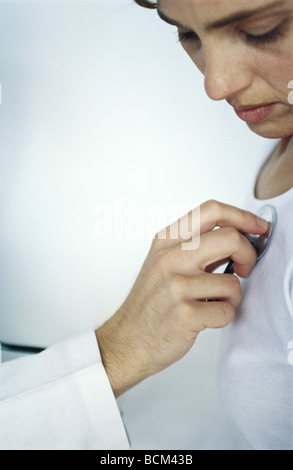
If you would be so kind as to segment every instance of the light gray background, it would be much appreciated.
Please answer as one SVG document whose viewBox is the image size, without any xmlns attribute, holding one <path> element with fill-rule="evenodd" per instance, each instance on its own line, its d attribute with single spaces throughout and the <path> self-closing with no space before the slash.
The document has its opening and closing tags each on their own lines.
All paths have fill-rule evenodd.
<svg viewBox="0 0 293 470">
<path fill-rule="evenodd" d="M 116 311 L 129 292 L 149 249 L 151 236 L 133 240 L 127 238 L 99 240 L 94 236 L 94 208 L 100 203 L 114 209 L 118 197 L 126 205 L 137 204 L 144 210 L 149 204 L 182 205 L 192 209 L 210 197 L 242 207 L 252 176 L 274 143 L 253 135 L 227 104 L 213 102 L 205 95 L 202 77 L 178 44 L 175 29 L 163 23 L 155 12 L 139 8 L 131 0 L 34 1 L 0 1 L 0 81 L 2 85 L 2 101 L 0 111 L 0 340 L 45 346 L 99 326 Z M 161 374 L 148 380 L 122 397 L 125 423 L 134 448 L 188 449 L 227 446 L 225 426 L 229 427 L 217 399 L 214 375 L 220 331 L 204 332 L 193 349 L 184 359 Z M 166 224 L 175 221 L 170 217 Z"/>
</svg>

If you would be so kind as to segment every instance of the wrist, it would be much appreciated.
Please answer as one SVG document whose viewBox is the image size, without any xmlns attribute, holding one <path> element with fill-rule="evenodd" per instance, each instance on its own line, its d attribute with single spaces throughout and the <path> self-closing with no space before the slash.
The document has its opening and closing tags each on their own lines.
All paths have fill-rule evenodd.
<svg viewBox="0 0 293 470">
<path fill-rule="evenodd" d="M 132 351 L 129 350 L 129 344 L 126 344 L 117 340 L 117 334 L 113 334 L 115 330 L 117 332 L 118 325 L 116 328 L 111 325 L 110 321 L 95 331 L 95 332 L 101 356 L 102 362 L 114 394 L 116 398 L 139 383 L 147 377 L 148 375 L 144 369 L 144 367 L 139 366 Z"/>
</svg>

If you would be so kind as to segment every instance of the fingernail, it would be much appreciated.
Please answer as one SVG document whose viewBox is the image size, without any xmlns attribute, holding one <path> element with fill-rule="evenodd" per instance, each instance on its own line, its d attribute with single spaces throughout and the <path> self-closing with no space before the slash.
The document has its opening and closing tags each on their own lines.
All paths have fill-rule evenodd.
<svg viewBox="0 0 293 470">
<path fill-rule="evenodd" d="M 259 217 L 257 217 L 257 222 L 260 227 L 264 230 L 266 230 L 268 227 L 268 222 L 266 220 Z"/>
</svg>

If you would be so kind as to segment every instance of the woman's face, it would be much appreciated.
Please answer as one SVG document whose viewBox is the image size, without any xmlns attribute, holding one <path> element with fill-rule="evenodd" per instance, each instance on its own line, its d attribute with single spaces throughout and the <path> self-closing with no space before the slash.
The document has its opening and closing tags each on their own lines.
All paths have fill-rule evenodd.
<svg viewBox="0 0 293 470">
<path fill-rule="evenodd" d="M 293 106 L 289 104 L 288 97 L 293 88 L 288 88 L 289 82 L 293 82 L 293 0 L 256 0 L 252 1 L 242 0 L 158 0 L 158 14 L 166 21 L 177 26 L 182 46 L 205 77 L 205 89 L 210 98 L 216 100 L 226 99 L 235 109 L 240 118 L 244 120 L 255 133 L 268 138 L 281 138 L 293 135 Z"/>
</svg>

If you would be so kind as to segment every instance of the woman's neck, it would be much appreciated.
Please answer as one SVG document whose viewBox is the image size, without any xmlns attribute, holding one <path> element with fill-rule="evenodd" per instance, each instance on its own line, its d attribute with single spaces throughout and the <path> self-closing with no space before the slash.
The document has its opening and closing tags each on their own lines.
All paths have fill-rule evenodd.
<svg viewBox="0 0 293 470">
<path fill-rule="evenodd" d="M 269 199 L 280 195 L 290 190 L 293 186 L 293 137 L 291 136 L 281 140 L 263 168 L 262 169 L 258 177 L 255 188 L 255 196 L 259 199 Z"/>
<path fill-rule="evenodd" d="M 291 136 L 282 139 L 279 144 L 279 157 L 281 157 L 286 154 L 286 152 L 291 150 L 292 153 L 293 151 L 292 147 L 293 141 L 293 137 Z"/>
</svg>

